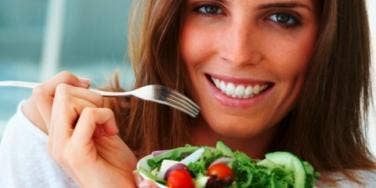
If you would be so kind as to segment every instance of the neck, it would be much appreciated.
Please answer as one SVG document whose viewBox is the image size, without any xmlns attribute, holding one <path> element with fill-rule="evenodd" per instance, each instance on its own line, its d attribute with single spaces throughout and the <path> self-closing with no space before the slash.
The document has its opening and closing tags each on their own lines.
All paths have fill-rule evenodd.
<svg viewBox="0 0 376 188">
<path fill-rule="evenodd" d="M 200 123 L 197 125 L 192 127 L 190 131 L 191 131 L 191 144 L 196 145 L 211 146 L 215 146 L 216 142 L 220 140 L 224 142 L 227 145 L 234 150 L 242 151 L 247 154 L 252 158 L 256 159 L 260 159 L 264 158 L 265 153 L 267 152 L 273 137 L 275 130 L 270 130 L 250 138 L 231 138 L 220 135 L 215 132 L 205 123 Z"/>
</svg>

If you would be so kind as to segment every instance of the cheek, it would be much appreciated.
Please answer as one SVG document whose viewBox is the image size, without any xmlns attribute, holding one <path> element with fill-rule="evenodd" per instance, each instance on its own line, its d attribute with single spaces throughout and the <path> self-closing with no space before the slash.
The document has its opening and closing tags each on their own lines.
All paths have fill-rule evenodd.
<svg viewBox="0 0 376 188">
<path fill-rule="evenodd" d="M 303 79 L 305 75 L 306 70 L 309 63 L 314 50 L 314 47 L 316 38 L 316 34 L 315 30 L 310 31 L 312 32 L 307 32 L 294 38 L 281 40 L 281 38 L 274 38 L 269 40 L 274 42 L 267 46 L 271 52 L 269 57 L 273 63 L 273 69 L 279 73 L 280 79 L 286 80 L 287 79 L 291 80 L 292 79 Z"/>
<path fill-rule="evenodd" d="M 211 33 L 206 30 L 200 29 L 201 28 L 188 21 L 186 21 L 182 29 L 181 28 L 180 39 L 180 53 L 185 63 L 187 64 L 188 68 L 192 67 L 199 66 L 200 62 L 204 62 L 206 58 L 210 57 L 211 51 L 213 47 L 211 40 L 210 34 Z"/>
</svg>

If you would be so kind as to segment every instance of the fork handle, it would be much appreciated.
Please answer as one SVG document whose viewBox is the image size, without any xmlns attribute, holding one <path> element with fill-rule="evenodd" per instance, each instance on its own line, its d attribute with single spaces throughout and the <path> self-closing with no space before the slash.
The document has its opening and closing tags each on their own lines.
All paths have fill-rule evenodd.
<svg viewBox="0 0 376 188">
<path fill-rule="evenodd" d="M 13 87 L 28 88 L 32 89 L 39 85 L 41 83 L 33 82 L 17 81 L 0 81 L 0 87 Z"/>
<path fill-rule="evenodd" d="M 27 88 L 32 89 L 41 84 L 41 83 L 34 82 L 18 81 L 0 81 L 0 87 L 12 87 Z M 131 95 L 130 92 L 111 92 L 94 89 L 90 88 L 89 90 L 101 95 L 102 96 L 106 97 L 115 96 L 127 96 Z"/>
</svg>

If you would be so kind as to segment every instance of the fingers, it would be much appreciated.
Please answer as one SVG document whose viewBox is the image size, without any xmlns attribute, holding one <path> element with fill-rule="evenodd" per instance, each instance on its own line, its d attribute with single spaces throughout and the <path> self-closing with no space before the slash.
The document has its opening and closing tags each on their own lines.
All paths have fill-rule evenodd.
<svg viewBox="0 0 376 188">
<path fill-rule="evenodd" d="M 57 85 L 54 100 L 54 102 L 59 102 L 59 100 L 69 99 L 73 98 L 72 97 L 86 100 L 91 103 L 99 107 L 103 106 L 103 97 L 100 95 L 87 89 L 86 89 L 75 87 L 64 83 Z"/>
<path fill-rule="evenodd" d="M 49 126 L 48 132 L 50 136 L 50 144 L 53 144 L 53 147 L 59 146 L 67 140 L 70 137 L 72 133 L 77 120 L 83 109 L 87 107 L 95 108 L 103 106 L 103 99 L 100 95 L 90 91 L 86 89 L 74 87 L 66 84 L 59 84 L 56 89 L 56 93 L 53 102 L 51 118 L 51 122 Z"/>
<path fill-rule="evenodd" d="M 87 79 L 79 78 L 71 73 L 67 71 L 63 71 L 59 73 L 51 79 L 48 80 L 44 83 L 41 86 L 46 93 L 53 96 L 54 95 L 56 86 L 62 83 L 68 84 L 73 86 L 86 88 L 89 86 L 89 82 Z"/>
<path fill-rule="evenodd" d="M 116 135 L 118 132 L 114 115 L 111 109 L 105 108 L 85 108 L 82 112 L 74 130 L 72 137 L 72 142 L 79 143 L 84 146 L 90 143 L 95 132 L 98 136 L 109 136 Z"/>
<path fill-rule="evenodd" d="M 74 128 L 63 119 L 56 119 L 56 120 L 61 120 L 61 122 L 56 122 L 56 127 L 54 124 L 54 131 L 49 136 L 49 143 L 48 148 L 51 155 L 59 164 L 63 165 L 68 165 L 72 162 L 75 163 L 79 163 L 86 162 L 80 159 L 93 159 L 89 156 L 96 156 L 97 149 L 94 144 L 93 139 L 94 135 L 99 129 L 101 133 L 100 136 L 112 136 L 117 134 L 118 132 L 113 112 L 109 109 L 105 108 L 87 107 L 82 109 L 76 124 Z M 67 129 L 64 130 L 60 127 L 64 127 Z M 58 117 L 63 117 L 66 115 L 61 115 Z M 55 122 L 55 119 L 50 119 L 54 122 Z M 110 154 L 114 156 L 114 153 Z"/>
<path fill-rule="evenodd" d="M 87 88 L 88 88 L 90 84 L 89 80 L 79 78 L 70 73 L 66 71 L 63 71 L 58 74 L 54 77 L 45 82 L 33 89 L 32 100 L 33 100 L 38 111 L 46 127 L 49 124 L 50 120 L 50 116 L 53 99 L 55 92 L 56 87 L 60 84 L 63 83 L 78 87 Z"/>
</svg>

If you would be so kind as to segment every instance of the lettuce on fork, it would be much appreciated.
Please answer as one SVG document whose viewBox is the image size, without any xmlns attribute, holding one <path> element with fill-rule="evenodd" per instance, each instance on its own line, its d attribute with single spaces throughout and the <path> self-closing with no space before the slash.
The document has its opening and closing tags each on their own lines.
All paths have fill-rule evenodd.
<svg viewBox="0 0 376 188">
<path fill-rule="evenodd" d="M 315 171 L 312 165 L 289 152 L 279 151 L 266 154 L 264 159 L 260 160 L 251 158 L 243 152 L 232 150 L 222 142 L 218 141 L 215 147 L 202 147 L 189 145 L 146 156 L 139 161 L 136 171 L 140 177 L 153 183 L 155 187 L 181 187 L 212 188 L 221 187 L 238 188 L 259 187 L 282 188 L 306 188 L 315 187 L 315 183 L 319 176 L 319 173 Z"/>
</svg>

